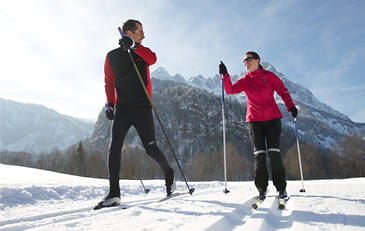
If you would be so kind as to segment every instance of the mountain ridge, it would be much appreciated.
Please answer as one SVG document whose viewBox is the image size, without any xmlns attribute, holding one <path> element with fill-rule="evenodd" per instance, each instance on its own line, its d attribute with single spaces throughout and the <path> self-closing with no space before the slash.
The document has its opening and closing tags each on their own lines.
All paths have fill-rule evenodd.
<svg viewBox="0 0 365 231">
<path fill-rule="evenodd" d="M 54 149 L 63 149 L 88 137 L 91 133 L 93 128 L 93 124 L 80 119 L 65 115 L 59 113 L 42 105 L 29 103 L 22 103 L 11 100 L 0 98 L 0 151 L 14 151 L 27 152 L 35 154 L 39 154 L 42 152 L 48 152 Z"/>
</svg>

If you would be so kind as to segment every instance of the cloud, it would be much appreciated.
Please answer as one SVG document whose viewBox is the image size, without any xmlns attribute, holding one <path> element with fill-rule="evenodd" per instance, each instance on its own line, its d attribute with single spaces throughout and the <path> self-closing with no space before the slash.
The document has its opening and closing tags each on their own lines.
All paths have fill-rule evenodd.
<svg viewBox="0 0 365 231">
<path fill-rule="evenodd" d="M 342 104 L 341 98 L 332 94 L 324 94 L 320 92 L 334 92 L 350 88 L 354 85 L 363 87 L 362 70 L 365 50 L 363 17 L 364 3 L 357 1 L 344 4 L 340 3 L 307 1 L 214 1 L 189 1 L 180 2 L 164 0 L 152 1 L 142 1 L 58 0 L 53 1 L 39 0 L 26 1 L 15 0 L 2 3 L 0 10 L 0 24 L 2 35 L 0 62 L 3 66 L 0 70 L 0 97 L 44 104 L 66 114 L 95 119 L 105 100 L 103 85 L 103 68 L 105 56 L 108 51 L 118 46 L 119 35 L 117 29 L 127 18 L 139 19 L 143 24 L 146 37 L 143 43 L 157 53 L 158 61 L 151 69 L 161 66 L 165 68 L 173 75 L 178 73 L 187 78 L 200 74 L 209 77 L 217 74 L 219 61 L 223 60 L 231 73 L 236 74 L 243 72 L 242 58 L 247 50 L 257 50 L 264 61 L 268 61 L 289 78 L 306 86 L 327 103 Z"/>
</svg>

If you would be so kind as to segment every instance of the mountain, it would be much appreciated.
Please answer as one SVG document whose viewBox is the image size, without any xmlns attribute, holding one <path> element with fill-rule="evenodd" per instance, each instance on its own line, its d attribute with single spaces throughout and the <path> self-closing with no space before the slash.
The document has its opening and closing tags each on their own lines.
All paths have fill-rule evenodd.
<svg viewBox="0 0 365 231">
<path fill-rule="evenodd" d="M 300 129 L 299 132 L 303 135 L 303 139 L 315 144 L 319 142 L 319 145 L 332 150 L 334 146 L 343 136 L 353 133 L 360 133 L 365 131 L 365 123 L 356 123 L 352 121 L 346 116 L 320 101 L 306 88 L 289 80 L 285 75 L 276 70 L 274 66 L 267 62 L 261 62 L 263 68 L 276 74 L 283 82 L 288 89 L 294 101 L 299 107 L 298 125 Z M 182 81 L 171 76 L 161 67 L 151 74 L 152 78 L 176 81 L 193 87 L 202 89 L 221 97 L 222 91 L 222 84 L 219 74 L 211 78 L 205 78 L 200 75 L 191 77 L 188 81 Z M 294 127 L 294 123 L 291 120 L 290 116 L 286 113 L 286 109 L 283 102 L 279 96 L 275 94 L 275 98 L 281 109 L 284 119 L 284 125 L 288 125 L 290 127 Z M 247 103 L 244 94 L 243 94 L 225 96 L 226 99 L 231 99 L 235 98 L 241 103 Z M 239 79 L 239 75 L 232 75 L 231 78 L 233 83 Z M 321 128 L 319 130 L 314 127 L 312 121 L 316 121 Z M 312 136 L 310 138 L 305 136 Z"/>
<path fill-rule="evenodd" d="M 200 154 L 222 153 L 221 79 L 218 75 L 211 78 L 206 78 L 200 75 L 192 77 L 187 80 L 179 75 L 171 76 L 164 68 L 159 68 L 151 73 L 152 80 L 154 104 L 164 127 L 179 159 L 186 163 L 191 162 Z M 276 71 L 274 67 L 267 63 L 263 63 L 264 68 L 275 72 L 283 81 L 291 93 L 296 104 L 299 108 L 299 116 L 297 120 L 298 134 L 300 143 L 312 144 L 322 150 L 334 151 L 345 136 L 349 135 L 353 132 L 365 132 L 365 124 L 352 122 L 349 118 L 320 101 L 307 89 L 302 86 L 291 81 L 282 74 Z M 225 96 L 225 109 L 227 143 L 231 145 L 245 161 L 252 162 L 252 149 L 245 121 L 246 107 L 244 94 Z M 104 113 L 101 112 L 92 135 L 86 142 L 86 147 L 93 149 L 107 150 L 110 139 L 110 128 L 111 122 L 106 119 Z M 287 110 L 281 99 L 277 98 L 278 105 L 283 115 L 282 124 L 281 151 L 284 155 L 290 147 L 296 144 L 295 129 L 294 121 L 291 115 Z M 155 119 L 156 138 L 160 148 L 170 157 L 168 145 L 159 125 Z M 136 132 L 132 127 L 126 138 L 127 146 L 142 147 Z M 246 178 L 251 178 L 251 171 L 244 174 Z M 233 74 L 232 78 L 235 82 L 240 76 Z M 215 179 L 220 179 L 221 175 Z"/>
<path fill-rule="evenodd" d="M 267 62 L 260 62 L 264 69 L 270 71 L 274 73 L 282 80 L 285 85 L 289 90 L 294 101 L 298 102 L 328 113 L 335 115 L 335 116 L 347 121 L 351 121 L 348 117 L 337 111 L 333 109 L 329 106 L 321 102 L 306 88 L 298 84 L 291 81 L 285 77 L 285 75 L 277 71 L 274 66 Z M 167 71 L 161 67 L 158 67 L 155 71 L 151 73 L 152 78 L 155 78 L 163 80 L 170 80 L 179 82 L 187 84 L 194 87 L 203 89 L 213 93 L 217 95 L 221 96 L 222 90 L 222 85 L 220 76 L 216 75 L 211 78 L 205 78 L 201 75 L 191 77 L 188 81 L 184 79 L 177 78 L 169 75 Z M 246 73 L 244 73 L 240 76 L 236 75 L 232 75 L 231 79 L 233 83 Z M 245 97 L 243 93 L 237 97 L 236 95 L 230 96 L 227 97 L 236 97 L 245 101 Z M 281 98 L 276 95 L 275 94 L 277 101 L 281 102 Z"/>
<path fill-rule="evenodd" d="M 19 151 L 37 154 L 50 151 L 53 149 L 63 149 L 69 146 L 87 138 L 91 133 L 94 126 L 92 123 L 79 119 L 63 115 L 53 110 L 40 105 L 21 103 L 4 99 L 0 99 L 0 151 Z"/>
</svg>

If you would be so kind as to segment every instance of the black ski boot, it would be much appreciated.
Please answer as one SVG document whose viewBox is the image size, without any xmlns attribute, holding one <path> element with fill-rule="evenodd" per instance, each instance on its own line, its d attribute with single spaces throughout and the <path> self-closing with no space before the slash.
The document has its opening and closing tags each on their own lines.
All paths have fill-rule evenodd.
<svg viewBox="0 0 365 231">
<path fill-rule="evenodd" d="M 286 190 L 282 190 L 284 191 L 279 191 L 279 196 L 277 196 L 281 199 L 286 199 L 288 195 L 287 194 Z"/>
<path fill-rule="evenodd" d="M 267 189 L 258 189 L 259 193 L 258 199 L 260 200 L 264 200 L 266 197 Z"/>
<path fill-rule="evenodd" d="M 166 187 L 167 196 L 169 196 L 173 193 L 176 188 L 175 178 L 173 169 L 170 170 L 165 179 L 165 183 Z"/>
</svg>

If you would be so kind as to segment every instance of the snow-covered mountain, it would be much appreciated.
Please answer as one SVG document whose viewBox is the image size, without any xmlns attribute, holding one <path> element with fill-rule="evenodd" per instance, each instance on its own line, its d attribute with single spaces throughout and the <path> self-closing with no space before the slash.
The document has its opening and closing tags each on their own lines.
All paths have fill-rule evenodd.
<svg viewBox="0 0 365 231">
<path fill-rule="evenodd" d="M 261 204 L 259 209 L 255 210 L 251 209 L 252 198 L 258 194 L 252 181 L 228 182 L 227 186 L 230 191 L 227 195 L 222 192 L 224 188 L 224 182 L 189 182 L 190 186 L 196 189 L 193 195 L 186 194 L 159 202 L 165 195 L 164 180 L 148 180 L 144 181 L 145 186 L 151 190 L 147 195 L 144 192 L 138 180 L 120 180 L 122 206 L 93 211 L 92 207 L 108 193 L 108 181 L 104 179 L 97 179 L 73 176 L 35 169 L 0 164 L 0 174 L 2 178 L 0 182 L 0 230 L 73 230 L 77 231 L 124 230 L 132 231 L 137 230 L 156 230 L 160 231 L 169 230 L 208 230 L 212 231 L 233 230 L 244 230 L 257 231 L 261 230 L 324 231 L 352 231 L 365 229 L 365 205 L 364 178 L 356 178 L 340 180 L 313 180 L 304 182 L 306 193 L 299 193 L 301 186 L 300 181 L 288 181 L 287 191 L 290 196 L 286 209 L 281 211 L 277 209 L 276 194 L 275 190 L 271 184 L 267 199 Z M 176 192 L 187 192 L 184 182 L 178 181 Z"/>
<path fill-rule="evenodd" d="M 307 141 L 312 139 L 312 143 L 318 143 L 322 146 L 329 149 L 333 149 L 335 144 L 339 141 L 341 137 L 353 133 L 358 133 L 365 132 L 365 124 L 361 123 L 356 123 L 352 121 L 346 116 L 320 101 L 306 88 L 289 80 L 285 75 L 276 70 L 275 67 L 267 62 L 261 62 L 262 65 L 265 69 L 274 73 L 280 78 L 289 90 L 294 101 L 299 107 L 300 111 L 299 112 L 298 123 L 305 123 L 309 122 L 308 126 L 300 126 L 300 133 L 304 136 L 303 139 Z M 167 71 L 160 67 L 151 73 L 152 78 L 164 80 L 169 80 L 182 83 L 192 87 L 199 88 L 221 97 L 222 91 L 222 83 L 219 75 L 210 78 L 206 78 L 200 75 L 194 76 L 187 80 L 179 78 L 175 76 L 170 76 Z M 277 101 L 285 118 L 284 119 L 284 123 L 290 127 L 294 127 L 294 123 L 292 122 L 290 117 L 287 117 L 286 109 L 283 102 L 279 96 L 275 95 Z M 244 103 L 246 101 L 243 93 L 243 94 L 226 96 L 226 99 L 232 99 L 236 98 L 240 103 Z M 316 121 L 321 123 L 322 132 L 314 127 L 309 121 Z M 241 77 L 237 75 L 231 75 L 232 82 L 235 82 Z"/>
<path fill-rule="evenodd" d="M 0 99 L 0 151 L 19 151 L 37 154 L 50 151 L 55 148 L 59 149 L 63 149 L 84 139 L 90 135 L 94 126 L 92 123 L 88 122 L 68 116 L 63 115 L 53 110 L 40 105 L 21 103 L 9 100 Z"/>
<path fill-rule="evenodd" d="M 286 78 L 284 74 L 276 70 L 274 66 L 267 62 L 261 62 L 264 69 L 272 72 L 276 74 L 282 80 L 285 85 L 289 90 L 294 101 L 331 114 L 335 115 L 335 116 L 347 121 L 351 120 L 348 117 L 337 111 L 333 109 L 329 106 L 319 101 L 308 89 L 304 87 L 299 84 L 293 82 Z M 164 68 L 160 67 L 151 73 L 151 77 L 163 80 L 170 80 L 179 82 L 187 84 L 191 86 L 203 89 L 213 93 L 217 95 L 221 95 L 222 91 L 222 84 L 220 76 L 218 74 L 210 78 L 206 78 L 201 75 L 190 77 L 187 81 L 179 74 L 171 76 Z M 237 75 L 232 75 L 231 79 L 234 84 L 237 80 L 245 74 L 244 72 L 241 76 Z M 243 93 L 237 98 L 245 101 L 245 97 Z M 277 101 L 282 102 L 280 98 L 276 95 Z M 230 97 L 236 97 L 234 96 L 227 96 Z"/>
<path fill-rule="evenodd" d="M 190 164 L 201 154 L 222 155 L 222 126 L 221 103 L 221 81 L 218 75 L 211 78 L 205 78 L 201 76 L 196 76 L 187 80 L 179 75 L 171 76 L 162 68 L 158 68 L 152 74 L 153 98 L 154 104 L 171 143 L 176 153 L 183 164 Z M 297 123 L 299 139 L 301 144 L 307 143 L 317 147 L 323 155 L 336 150 L 344 137 L 354 132 L 365 132 L 365 124 L 355 123 L 345 116 L 317 100 L 309 90 L 292 82 L 277 72 L 293 96 L 296 104 L 300 109 Z M 246 105 L 243 94 L 238 96 L 226 95 L 225 102 L 226 134 L 227 142 L 244 160 L 248 167 L 241 177 L 245 179 L 252 179 L 252 149 L 245 121 Z M 111 122 L 107 120 L 103 112 L 101 112 L 92 135 L 85 142 L 85 148 L 107 151 L 110 140 L 110 128 Z M 296 145 L 295 126 L 293 118 L 279 98 L 276 99 L 283 115 L 282 126 L 281 150 L 284 156 L 290 148 Z M 156 138 L 160 148 L 170 160 L 174 163 L 168 144 L 159 125 L 155 120 Z M 126 145 L 143 149 L 139 138 L 133 126 L 126 137 Z M 216 172 L 217 176 L 212 176 L 212 179 L 222 179 L 222 174 Z M 265 68 L 275 71 L 272 66 L 264 63 Z M 239 76 L 233 76 L 233 81 L 237 80 Z"/>
</svg>

